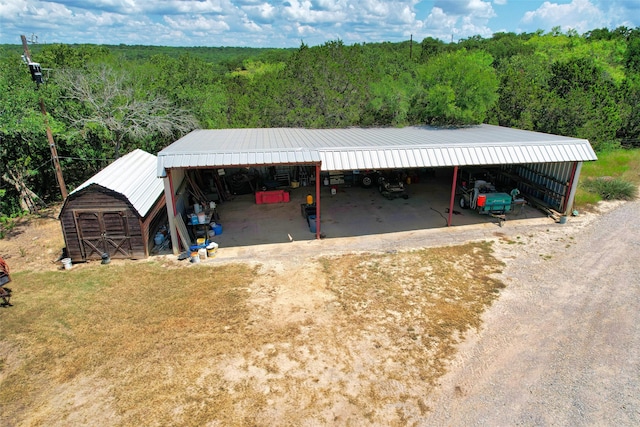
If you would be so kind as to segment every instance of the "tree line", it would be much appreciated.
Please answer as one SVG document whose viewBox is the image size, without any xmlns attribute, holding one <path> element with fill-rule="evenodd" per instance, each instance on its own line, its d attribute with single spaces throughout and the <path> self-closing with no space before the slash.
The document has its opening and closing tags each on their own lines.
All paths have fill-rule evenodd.
<svg viewBox="0 0 640 427">
<path fill-rule="evenodd" d="M 45 131 L 49 128 L 55 140 L 66 184 L 72 189 L 122 154 L 139 147 L 154 154 L 194 128 L 297 127 L 321 128 L 424 125 L 455 126 L 485 123 L 589 139 L 597 152 L 640 141 L 640 29 L 618 28 L 614 30 L 596 29 L 581 35 L 570 32 L 498 33 L 489 38 L 473 37 L 451 44 L 430 37 L 418 42 L 345 44 L 339 40 L 312 47 L 303 43 L 296 49 L 189 48 L 52 44 L 30 46 L 32 60 L 41 64 L 45 83 L 36 85 L 21 58 L 22 46 L 0 45 L 0 217 L 38 208 L 60 198 Z M 46 105 L 47 116 L 43 116 L 40 105 Z"/>
</svg>

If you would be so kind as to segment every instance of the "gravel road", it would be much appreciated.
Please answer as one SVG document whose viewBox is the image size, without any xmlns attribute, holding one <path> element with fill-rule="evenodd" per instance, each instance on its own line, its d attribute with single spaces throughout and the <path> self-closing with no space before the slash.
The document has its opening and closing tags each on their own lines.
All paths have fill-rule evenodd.
<svg viewBox="0 0 640 427">
<path fill-rule="evenodd" d="M 429 405 L 432 410 L 423 425 L 446 426 L 621 426 L 640 425 L 640 262 L 640 201 L 625 203 L 585 225 L 534 227 L 524 241 L 498 245 L 498 253 L 505 261 L 504 281 L 508 285 L 501 297 L 485 314 L 483 328 L 464 342 L 448 374 L 443 377 L 439 391 L 431 397 Z"/>
</svg>

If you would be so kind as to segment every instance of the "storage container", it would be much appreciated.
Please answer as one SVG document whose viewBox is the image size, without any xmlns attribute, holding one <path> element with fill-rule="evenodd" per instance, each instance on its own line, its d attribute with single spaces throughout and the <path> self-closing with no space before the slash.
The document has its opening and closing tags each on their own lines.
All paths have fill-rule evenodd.
<svg viewBox="0 0 640 427">
<path fill-rule="evenodd" d="M 215 233 L 215 235 L 221 235 L 223 231 L 222 225 L 216 223 L 212 228 L 212 229 Z"/>
</svg>

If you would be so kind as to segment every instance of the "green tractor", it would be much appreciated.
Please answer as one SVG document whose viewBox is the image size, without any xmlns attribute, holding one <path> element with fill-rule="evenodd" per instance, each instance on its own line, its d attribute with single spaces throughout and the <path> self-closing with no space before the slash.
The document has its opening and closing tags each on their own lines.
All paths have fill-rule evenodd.
<svg viewBox="0 0 640 427">
<path fill-rule="evenodd" d="M 502 192 L 498 192 L 493 184 L 487 180 L 483 179 L 475 179 L 470 175 L 470 180 L 462 180 L 458 192 L 458 199 L 460 207 L 464 209 L 472 209 L 481 214 L 503 215 L 512 210 L 514 198 L 520 193 L 516 188 L 509 194 Z"/>
</svg>

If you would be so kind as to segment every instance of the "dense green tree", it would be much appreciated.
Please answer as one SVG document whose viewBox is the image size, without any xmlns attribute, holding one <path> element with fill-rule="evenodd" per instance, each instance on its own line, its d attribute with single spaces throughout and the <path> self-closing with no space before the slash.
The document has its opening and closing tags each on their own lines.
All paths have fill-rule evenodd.
<svg viewBox="0 0 640 427">
<path fill-rule="evenodd" d="M 588 41 L 601 40 L 610 40 L 613 36 L 612 32 L 607 28 L 605 27 L 606 28 L 602 28 L 591 30 L 589 31 L 584 34 L 585 39 L 590 40 Z"/>
<path fill-rule="evenodd" d="M 366 88 L 368 95 L 368 100 L 362 112 L 360 124 L 366 126 L 402 126 L 409 123 L 409 111 L 413 97 L 420 88 L 417 77 L 420 59 L 417 50 L 417 46 L 412 46 L 408 43 L 401 43 L 366 44 L 363 48 L 365 66 L 371 70 L 371 78 Z"/>
<path fill-rule="evenodd" d="M 93 62 L 105 62 L 113 59 L 111 52 L 106 46 L 86 45 L 79 45 L 73 46 L 58 43 L 58 44 L 45 45 L 37 55 L 39 61 L 43 67 L 55 69 L 70 68 L 78 69 L 83 68 Z"/>
<path fill-rule="evenodd" d="M 533 54 L 534 48 L 526 43 L 526 39 L 513 33 L 496 33 L 488 43 L 486 43 L 485 50 L 493 56 L 496 66 L 504 60 L 517 55 L 528 55 Z"/>
<path fill-rule="evenodd" d="M 454 52 L 442 54 L 428 62 L 420 71 L 420 82 L 423 90 L 414 100 L 412 115 L 415 121 L 426 124 L 449 125 L 463 125 L 483 123 L 489 110 L 497 100 L 498 79 L 492 65 L 492 59 L 490 55 L 482 51 L 468 52 L 464 49 Z"/>
<path fill-rule="evenodd" d="M 363 125 L 370 126 L 399 126 L 407 124 L 409 119 L 409 112 L 414 94 L 417 89 L 415 80 L 409 73 L 405 73 L 399 76 L 385 76 L 380 80 L 371 83 L 369 88 L 370 94 L 369 103 L 363 115 Z"/>
<path fill-rule="evenodd" d="M 620 114 L 615 96 L 617 89 L 613 82 L 591 58 L 583 58 L 567 61 L 555 62 L 551 67 L 551 75 L 549 81 L 549 91 L 545 101 L 545 109 L 538 119 L 536 130 L 565 135 L 586 138 L 596 147 L 610 145 L 616 138 L 616 131 L 620 125 Z"/>
<path fill-rule="evenodd" d="M 548 89 L 548 81 L 550 77 L 550 71 L 547 63 L 542 57 L 535 55 L 517 55 L 502 61 L 499 66 L 497 72 L 500 77 L 500 83 L 498 91 L 499 97 L 490 115 L 494 123 L 503 126 L 531 130 L 535 129 L 539 114 L 545 107 L 545 100 Z"/>
<path fill-rule="evenodd" d="M 338 40 L 313 48 L 303 45 L 289 58 L 281 75 L 285 81 L 286 90 L 274 101 L 287 110 L 285 126 L 328 127 L 344 127 L 359 123 L 361 111 L 367 102 L 367 85 L 370 80 L 371 71 L 365 64 L 362 45 L 348 47 Z"/>
<path fill-rule="evenodd" d="M 458 45 L 459 47 L 468 51 L 481 50 L 485 49 L 489 42 L 488 40 L 479 35 L 475 35 L 464 39 L 459 40 Z"/>
<path fill-rule="evenodd" d="M 241 75 L 233 75 L 225 79 L 225 94 L 227 101 L 226 108 L 227 122 L 229 127 L 235 128 L 252 127 L 268 127 L 263 124 L 265 117 L 259 115 L 261 109 L 256 110 L 255 108 L 259 100 L 258 93 L 254 91 L 252 81 L 249 77 Z"/>
<path fill-rule="evenodd" d="M 193 114 L 202 127 L 209 128 L 219 128 L 228 126 L 226 108 L 228 102 L 223 82 L 223 76 L 215 71 L 210 64 L 201 59 L 190 54 L 186 54 L 175 57 L 163 54 L 153 56 L 146 62 L 139 64 L 129 72 L 135 73 L 139 96 L 148 97 L 157 95 L 166 98 L 175 107 L 188 111 Z"/>
<path fill-rule="evenodd" d="M 625 67 L 632 73 L 640 73 L 640 29 L 636 29 L 629 34 L 627 48 L 625 53 L 624 62 Z"/>
<path fill-rule="evenodd" d="M 421 49 L 419 59 L 419 61 L 423 63 L 428 62 L 432 58 L 448 50 L 449 50 L 447 44 L 440 40 L 430 37 L 426 37 L 421 43 Z"/>
<path fill-rule="evenodd" d="M 635 75 L 627 79 L 622 86 L 622 92 L 620 104 L 620 109 L 621 121 L 620 128 L 616 131 L 616 136 L 626 143 L 628 142 L 640 147 L 640 75 Z"/>
</svg>

